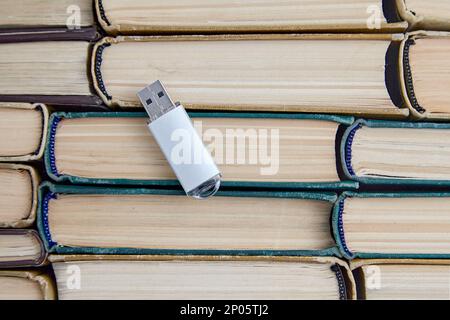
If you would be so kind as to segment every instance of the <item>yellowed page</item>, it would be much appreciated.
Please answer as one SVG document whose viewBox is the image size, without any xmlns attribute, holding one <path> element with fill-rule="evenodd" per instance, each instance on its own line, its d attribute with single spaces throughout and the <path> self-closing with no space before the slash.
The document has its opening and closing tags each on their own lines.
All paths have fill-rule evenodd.
<svg viewBox="0 0 450 320">
<path fill-rule="evenodd" d="M 20 28 L 27 27 L 66 27 L 68 20 L 71 22 L 71 15 L 79 13 L 79 26 L 90 26 L 94 24 L 93 5 L 91 0 L 6 0 L 2 0 L 2 13 L 0 16 L 0 28 L 5 27 L 11 28 L 12 27 Z"/>
<path fill-rule="evenodd" d="M 0 106 L 0 156 L 2 157 L 30 155 L 36 152 L 40 147 L 44 129 L 43 126 L 44 122 L 42 110 L 36 109 L 29 109 L 9 108 Z"/>
<path fill-rule="evenodd" d="M 348 113 L 369 112 L 392 113 L 398 110 L 391 100 L 385 84 L 385 56 L 391 40 L 353 40 L 349 38 L 313 40 L 260 39 L 222 40 L 198 37 L 196 41 L 186 39 L 178 41 L 168 39 L 160 40 L 148 38 L 135 42 L 130 39 L 105 47 L 102 56 L 101 74 L 94 75 L 100 83 L 104 84 L 106 90 L 98 90 L 107 103 L 125 106 L 140 106 L 136 94 L 139 89 L 158 79 L 163 82 L 175 101 L 180 101 L 189 108 L 227 109 L 261 111 L 267 110 L 286 111 L 331 112 Z"/>
<path fill-rule="evenodd" d="M 248 261 L 115 261 L 78 261 L 73 262 L 58 262 L 53 264 L 57 280 L 58 294 L 61 300 L 90 299 L 204 299 L 208 300 L 223 299 L 339 299 L 339 291 L 337 279 L 329 264 Z M 67 286 L 68 282 L 69 268 L 79 270 L 82 275 L 79 290 L 72 290 Z"/>
<path fill-rule="evenodd" d="M 365 286 L 365 298 L 369 300 L 446 300 L 450 299 L 450 266 L 446 265 L 397 264 L 387 264 L 377 265 L 364 266 L 360 268 L 364 276 Z"/>
<path fill-rule="evenodd" d="M 20 263 L 24 261 L 30 263 L 33 261 L 38 261 L 43 255 L 42 251 L 41 244 L 37 239 L 35 234 L 22 232 L 23 233 L 0 232 L 0 263 L 5 263 L 14 265 L 15 262 Z"/>
<path fill-rule="evenodd" d="M 336 166 L 335 141 L 339 124 L 331 121 L 289 119 L 249 118 L 193 118 L 194 123 L 212 154 L 222 173 L 224 181 L 289 182 L 328 182 L 339 181 Z M 159 180 L 176 179 L 159 147 L 148 132 L 145 118 L 81 118 L 61 120 L 57 130 L 55 148 L 57 173 L 90 178 L 105 178 L 112 179 L 121 178 L 141 180 Z"/>
<path fill-rule="evenodd" d="M 360 177 L 414 179 L 439 180 L 450 180 L 450 165 L 448 161 L 450 154 L 450 130 L 445 129 L 405 128 L 385 128 L 363 127 L 356 131 L 352 145 L 351 164 L 356 175 Z"/>
<path fill-rule="evenodd" d="M 134 34 L 139 33 L 164 32 L 227 32 L 290 31 L 361 31 L 400 30 L 406 28 L 406 24 L 388 24 L 383 14 L 382 0 L 318 0 L 314 1 L 304 0 L 239 0 L 235 1 L 223 0 L 159 0 L 153 1 L 135 0 L 124 2 L 120 0 L 97 0 L 97 8 L 102 26 L 109 32 Z M 379 24 L 373 25 L 373 14 L 379 19 Z"/>
<path fill-rule="evenodd" d="M 412 76 L 414 91 L 420 106 L 425 109 L 430 117 L 437 115 L 450 115 L 450 109 L 449 103 L 450 99 L 450 90 L 448 90 L 450 83 L 450 62 L 448 54 L 450 50 L 450 36 L 445 37 L 439 37 L 419 38 L 415 40 L 415 44 L 410 46 L 410 64 L 412 72 Z"/>
<path fill-rule="evenodd" d="M 32 177 L 28 171 L 12 169 L 0 167 L 0 223 L 3 225 L 10 225 L 22 220 L 26 220 L 30 215 L 32 209 L 33 193 Z"/>
<path fill-rule="evenodd" d="M 87 72 L 89 49 L 89 43 L 80 41 L 56 41 L 54 42 L 40 42 L 12 43 L 0 44 L 0 95 L 90 95 L 90 85 Z"/>
<path fill-rule="evenodd" d="M 57 199 L 49 202 L 48 221 L 53 241 L 66 246 L 105 247 L 109 248 L 128 247 L 153 249 L 256 250 L 314 250 L 327 249 L 335 245 L 330 233 L 329 219 L 332 203 L 314 200 L 295 199 L 225 197 L 215 197 L 207 201 L 200 201 L 181 195 L 59 195 Z"/>
<path fill-rule="evenodd" d="M 418 254 L 449 254 L 450 228 L 450 217 L 449 213 L 450 203 L 450 198 L 425 197 L 385 198 L 355 198 L 346 198 L 344 209 L 343 220 L 346 243 L 351 252 L 405 254 L 413 255 Z"/>
<path fill-rule="evenodd" d="M 0 300 L 44 300 L 44 295 L 40 284 L 36 281 L 26 278 L 11 276 L 4 276 L 0 275 Z"/>
</svg>

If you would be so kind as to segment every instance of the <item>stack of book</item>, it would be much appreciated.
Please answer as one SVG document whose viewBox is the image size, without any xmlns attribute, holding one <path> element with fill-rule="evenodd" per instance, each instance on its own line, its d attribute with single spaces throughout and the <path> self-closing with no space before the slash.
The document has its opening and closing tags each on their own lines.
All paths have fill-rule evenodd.
<svg viewBox="0 0 450 320">
<path fill-rule="evenodd" d="M 127 0 L 69 0 L 18 1 L 4 0 L 0 17 L 0 235 L 0 299 L 446 299 L 450 298 L 450 34 L 450 3 L 445 0 L 349 0 L 344 2 L 335 0 L 215 0 Z M 187 198 L 146 126 L 147 119 L 135 93 L 155 80 L 161 80 L 176 101 L 182 101 L 223 175 L 222 188 L 213 198 L 203 201 Z"/>
</svg>

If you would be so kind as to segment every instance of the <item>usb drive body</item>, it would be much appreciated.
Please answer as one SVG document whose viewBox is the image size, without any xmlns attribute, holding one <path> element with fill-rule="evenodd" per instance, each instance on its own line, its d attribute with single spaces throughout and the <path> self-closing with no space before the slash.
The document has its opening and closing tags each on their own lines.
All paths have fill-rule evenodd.
<svg viewBox="0 0 450 320">
<path fill-rule="evenodd" d="M 140 91 L 138 95 L 150 118 L 148 127 L 187 195 L 197 198 L 206 198 L 215 194 L 219 188 L 221 175 L 219 170 L 213 160 L 194 127 L 187 113 L 182 105 L 174 104 L 168 95 L 161 83 L 158 81 L 153 84 Z"/>
</svg>

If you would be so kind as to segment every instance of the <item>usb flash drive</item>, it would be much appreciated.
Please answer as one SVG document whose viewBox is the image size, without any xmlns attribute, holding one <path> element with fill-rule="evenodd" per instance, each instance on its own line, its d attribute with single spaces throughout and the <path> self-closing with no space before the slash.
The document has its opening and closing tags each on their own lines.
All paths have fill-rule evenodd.
<svg viewBox="0 0 450 320">
<path fill-rule="evenodd" d="M 138 96 L 150 118 L 149 120 L 148 127 L 174 172 L 187 195 L 200 199 L 203 199 L 214 195 L 218 190 L 220 186 L 221 173 L 217 167 L 194 127 L 187 113 L 182 105 L 173 103 L 170 97 L 159 80 L 138 92 Z"/>
</svg>

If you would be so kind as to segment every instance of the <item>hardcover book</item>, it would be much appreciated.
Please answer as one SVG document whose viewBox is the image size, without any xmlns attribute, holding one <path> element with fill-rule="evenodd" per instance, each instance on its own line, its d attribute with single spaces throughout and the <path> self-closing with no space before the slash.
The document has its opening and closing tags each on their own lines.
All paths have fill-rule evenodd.
<svg viewBox="0 0 450 320">
<path fill-rule="evenodd" d="M 44 152 L 47 135 L 48 120 L 49 114 L 46 106 L 41 104 L 9 103 L 0 103 L 0 135 L 2 138 L 0 141 L 0 161 L 27 161 L 40 159 Z"/>
<path fill-rule="evenodd" d="M 369 300 L 448 300 L 450 296 L 449 286 L 450 260 L 414 259 L 375 259 L 373 260 L 355 260 L 351 264 L 358 289 L 358 298 Z"/>
<path fill-rule="evenodd" d="M 54 282 L 50 275 L 46 271 L 33 269 L 33 270 L 16 270 L 0 270 L 0 286 L 2 289 L 0 292 L 0 300 L 56 300 L 56 290 Z"/>
<path fill-rule="evenodd" d="M 368 259 L 383 258 L 423 258 L 438 259 L 450 257 L 449 241 L 450 229 L 449 209 L 450 193 L 360 193 L 344 192 L 339 198 L 334 207 L 332 221 L 335 238 L 345 258 L 349 259 L 358 258 Z"/>
<path fill-rule="evenodd" d="M 91 50 L 89 41 L 38 41 L 36 42 L 4 43 L 0 44 L 0 71 L 2 75 L 0 79 L 0 101 L 9 102 L 37 102 L 61 105 L 77 105 L 98 106 L 102 102 L 92 92 L 88 72 L 88 68 Z"/>
<path fill-rule="evenodd" d="M 356 180 L 365 184 L 416 185 L 448 186 L 450 182 L 450 169 L 448 163 L 450 148 L 450 124 L 444 123 L 404 122 L 368 120 L 358 120 L 345 131 L 341 148 L 341 160 L 345 174 L 349 179 Z"/>
<path fill-rule="evenodd" d="M 450 169 L 447 165 L 446 148 L 450 148 L 445 137 L 450 131 L 450 125 L 443 123 L 406 122 L 371 120 L 358 120 L 354 123 L 352 118 L 322 115 L 215 113 L 204 113 L 192 112 L 192 119 L 223 173 L 223 186 L 317 189 L 328 190 L 346 190 L 358 188 L 358 184 L 410 186 L 450 186 Z M 139 113 L 56 113 L 50 118 L 49 129 L 52 133 L 49 137 L 45 158 L 47 173 L 54 181 L 84 184 L 177 185 L 177 181 L 159 149 L 146 128 L 147 115 Z M 266 150 L 265 157 L 256 154 L 263 146 Z M 263 138 L 258 137 L 262 130 L 267 133 Z M 276 136 L 270 134 L 274 130 L 278 132 Z M 250 160 L 252 152 L 255 158 Z"/>
<path fill-rule="evenodd" d="M 356 0 L 343 2 L 336 0 L 318 0 L 314 1 L 300 0 L 289 1 L 283 0 L 233 0 L 217 0 L 213 1 L 203 0 L 174 0 L 170 1 L 158 0 L 149 1 L 135 0 L 128 0 L 126 8 L 121 0 L 96 0 L 96 8 L 100 24 L 108 33 L 115 34 L 187 33 L 225 33 L 266 32 L 276 33 L 283 32 L 401 32 L 407 28 L 408 23 L 400 18 L 399 9 L 409 20 L 412 15 L 402 0 L 397 6 L 395 1 L 369 0 Z M 435 5 L 418 5 L 420 14 L 426 9 L 430 18 L 435 11 L 439 16 L 443 16 L 438 9 L 445 9 L 445 1 L 427 1 Z M 413 9 L 418 6 L 414 2 Z M 435 3 L 442 3 L 441 7 Z"/>
<path fill-rule="evenodd" d="M 294 256 L 314 255 L 321 256 L 340 255 L 332 235 L 330 223 L 330 214 L 337 196 L 332 193 L 264 192 L 219 191 L 216 196 L 206 201 L 199 201 L 188 197 L 180 190 L 106 188 L 54 185 L 44 182 L 41 187 L 39 196 L 40 204 L 38 219 L 38 228 L 47 250 L 52 253 L 65 254 L 114 254 L 235 255 L 285 255 Z"/>
<path fill-rule="evenodd" d="M 303 115 L 224 113 L 214 113 L 191 113 L 194 124 L 210 150 L 223 175 L 222 186 L 237 187 L 260 187 L 316 189 L 354 189 L 359 186 L 356 182 L 341 180 L 338 148 L 343 130 L 353 122 L 353 118 L 322 115 Z M 177 180 L 159 148 L 148 131 L 146 124 L 148 117 L 141 113 L 54 113 L 51 118 L 49 126 L 50 133 L 45 158 L 47 172 L 50 177 L 59 182 L 110 184 L 151 185 L 179 185 Z M 196 161 L 191 153 L 180 150 L 184 161 Z"/>
<path fill-rule="evenodd" d="M 163 81 L 175 100 L 180 101 L 188 108 L 263 111 L 346 113 L 356 115 L 406 117 L 409 109 L 415 117 L 424 118 L 448 119 L 450 113 L 448 109 L 450 75 L 448 53 L 450 45 L 449 33 L 429 32 L 417 32 L 407 35 L 307 35 L 249 35 L 128 37 L 106 38 L 96 44 L 94 49 L 92 75 L 98 93 L 105 103 L 111 106 L 140 107 L 135 91 L 158 79 Z"/>
<path fill-rule="evenodd" d="M 33 167 L 20 164 L 12 164 L 0 163 L 0 228 L 25 228 L 31 226 L 35 220 L 37 205 L 37 197 L 39 181 L 38 175 Z"/>
<path fill-rule="evenodd" d="M 0 269 L 6 268 L 27 267 L 33 267 L 40 266 L 46 263 L 47 254 L 43 244 L 38 234 L 35 230 L 27 229 L 0 229 Z"/>
<path fill-rule="evenodd" d="M 449 112 L 445 102 L 449 100 L 447 86 L 450 80 L 447 53 L 450 41 L 447 33 L 430 33 L 398 34 L 348 35 L 312 34 L 178 36 L 132 37 L 105 38 L 95 45 L 91 63 L 89 41 L 12 43 L 0 45 L 0 56 L 4 62 L 0 84 L 0 101 L 15 101 L 98 106 L 101 100 L 92 93 L 90 80 L 91 76 L 97 93 L 108 106 L 141 107 L 136 95 L 137 90 L 158 79 L 163 81 L 175 99 L 192 109 L 330 113 L 405 118 L 410 112 L 417 118 L 449 119 Z M 88 76 L 88 64 L 92 72 Z"/>
<path fill-rule="evenodd" d="M 66 300 L 124 299 L 167 299 L 190 300 L 194 299 L 209 300 L 224 300 L 228 299 L 239 300 L 259 299 L 263 300 L 294 299 L 303 299 L 314 300 L 318 299 L 337 300 L 355 299 L 356 295 L 353 277 L 346 263 L 335 258 L 299 257 L 266 257 L 214 256 L 105 256 L 86 255 L 82 256 L 50 256 L 56 279 L 59 299 Z M 69 280 L 71 268 L 76 268 L 82 275 L 82 282 L 79 288 L 75 278 Z M 77 289 L 67 287 L 69 282 Z"/>
<path fill-rule="evenodd" d="M 163 82 L 175 101 L 181 101 L 185 107 L 195 109 L 222 109 L 229 110 L 328 113 L 368 114 L 377 116 L 406 117 L 409 111 L 403 107 L 398 70 L 400 56 L 404 55 L 400 48 L 404 35 L 343 35 L 280 34 L 276 35 L 243 35 L 132 37 L 105 38 L 96 44 L 93 55 L 92 74 L 97 92 L 106 104 L 111 106 L 140 107 L 136 94 L 137 90 L 158 79 Z"/>
<path fill-rule="evenodd" d="M 448 102 L 450 99 L 450 93 L 448 89 L 450 82 L 450 59 L 448 59 L 448 53 L 450 50 L 450 33 L 442 32 L 418 32 L 410 33 L 408 38 L 402 43 L 401 50 L 403 53 L 403 62 L 400 66 L 400 71 L 405 76 L 400 78 L 402 82 L 402 91 L 405 102 L 413 116 L 422 119 L 450 120 L 450 111 Z"/>
<path fill-rule="evenodd" d="M 45 182 L 40 191 L 41 204 L 38 217 L 38 228 L 49 252 L 63 254 L 81 254 L 85 253 L 108 254 L 213 254 L 270 255 L 328 255 L 343 256 L 348 259 L 361 258 L 446 258 L 450 255 L 447 236 L 450 226 L 446 218 L 450 195 L 446 193 L 360 193 L 344 192 L 338 199 L 332 194 L 325 193 L 249 192 L 222 191 L 210 201 L 201 202 L 185 197 L 181 191 L 166 190 L 57 186 Z M 334 206 L 330 225 L 330 209 Z"/>
</svg>

